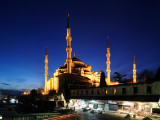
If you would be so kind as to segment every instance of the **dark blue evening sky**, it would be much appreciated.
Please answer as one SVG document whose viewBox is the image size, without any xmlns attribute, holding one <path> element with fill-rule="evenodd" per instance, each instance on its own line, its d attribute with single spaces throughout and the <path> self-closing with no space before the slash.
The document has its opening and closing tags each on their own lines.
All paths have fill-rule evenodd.
<svg viewBox="0 0 160 120">
<path fill-rule="evenodd" d="M 115 72 L 119 72 L 123 74 L 128 74 L 132 75 L 133 59 L 136 55 L 137 73 L 145 69 L 156 71 L 160 64 L 160 2 L 155 0 L 124 0 L 126 1 L 118 0 L 72 0 L 74 1 L 66 0 L 22 0 L 0 0 L 0 78 L 0 88 L 7 89 L 29 89 L 38 88 L 44 85 L 44 66 L 45 48 L 47 43 L 48 48 L 49 70 L 49 77 L 51 77 L 57 68 L 65 63 L 66 57 L 66 40 L 67 14 L 70 13 L 70 20 L 72 36 L 72 58 L 75 51 L 75 53 L 83 62 L 92 66 L 92 70 L 96 71 L 100 71 L 100 66 L 105 72 L 106 68 L 106 58 L 107 36 L 111 37 L 110 38 L 111 66 L 111 76 Z"/>
</svg>

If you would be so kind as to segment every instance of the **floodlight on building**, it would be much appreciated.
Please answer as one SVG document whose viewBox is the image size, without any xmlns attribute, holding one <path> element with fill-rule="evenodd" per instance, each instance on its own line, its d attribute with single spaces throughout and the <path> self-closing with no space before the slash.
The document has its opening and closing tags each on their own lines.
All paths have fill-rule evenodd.
<svg viewBox="0 0 160 120">
<path fill-rule="evenodd" d="M 120 83 L 116 82 L 113 84 L 117 85 Z"/>
</svg>

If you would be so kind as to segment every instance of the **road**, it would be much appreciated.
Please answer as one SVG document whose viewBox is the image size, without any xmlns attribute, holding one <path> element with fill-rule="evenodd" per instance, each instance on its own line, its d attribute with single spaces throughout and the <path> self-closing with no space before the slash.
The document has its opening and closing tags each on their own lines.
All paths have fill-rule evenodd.
<svg viewBox="0 0 160 120">
<path fill-rule="evenodd" d="M 83 112 L 80 108 L 78 111 L 77 109 L 77 114 L 79 119 L 82 120 L 128 120 L 124 118 L 126 115 L 127 114 L 121 114 L 117 112 L 109 112 L 104 114 L 94 113 L 90 113 L 90 111 Z M 131 120 L 142 120 L 144 117 L 137 116 L 136 118 L 131 118 Z M 155 120 L 159 120 L 158 117 L 157 119 L 153 119 Z"/>
</svg>

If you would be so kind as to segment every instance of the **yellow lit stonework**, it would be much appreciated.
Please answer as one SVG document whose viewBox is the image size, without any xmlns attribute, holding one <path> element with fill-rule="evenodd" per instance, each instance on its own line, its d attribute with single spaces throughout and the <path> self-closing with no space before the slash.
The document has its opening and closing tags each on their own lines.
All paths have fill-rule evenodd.
<svg viewBox="0 0 160 120">
<path fill-rule="evenodd" d="M 107 37 L 107 55 L 106 53 L 107 61 L 106 60 L 107 67 L 106 71 L 107 73 L 106 84 L 109 85 L 111 85 L 110 76 L 111 69 L 110 68 L 110 63 L 111 65 L 110 58 L 110 54 L 109 41 L 109 37 Z"/>
<path fill-rule="evenodd" d="M 100 83 L 100 74 L 101 73 L 92 71 L 91 65 L 87 65 L 81 61 L 77 58 L 73 57 L 72 60 L 72 66 L 71 64 L 72 68 L 71 66 L 72 70 L 72 74 L 73 74 L 89 78 L 90 80 L 90 82 L 93 86 L 98 87 Z M 59 87 L 59 75 L 67 73 L 67 63 L 65 63 L 64 66 L 60 66 L 56 71 L 54 74 L 54 76 L 53 76 L 46 82 L 45 83 L 46 87 L 47 85 L 47 90 L 48 92 L 44 92 L 47 94 L 49 92 L 49 90 L 56 90 L 58 93 Z"/>
<path fill-rule="evenodd" d="M 107 59 L 106 63 L 107 67 L 106 71 L 107 73 L 107 78 L 105 78 L 106 83 L 108 86 L 111 85 L 117 85 L 120 83 L 116 82 L 112 82 L 110 76 L 111 71 L 110 66 L 111 62 L 110 61 L 110 56 L 111 56 L 110 52 L 109 41 L 109 37 L 107 37 L 107 51 L 106 55 Z"/>
<path fill-rule="evenodd" d="M 47 50 L 47 46 L 46 48 L 45 61 L 44 60 L 45 64 L 45 68 L 44 66 L 45 71 L 45 75 L 44 73 L 45 79 L 45 86 L 44 91 L 46 95 L 47 93 L 47 92 L 50 87 L 47 83 L 48 83 L 48 59 Z"/>
<path fill-rule="evenodd" d="M 72 63 L 71 54 L 72 51 L 71 44 L 72 39 L 71 34 L 70 24 L 69 17 L 69 12 L 68 15 L 68 21 L 67 30 L 67 34 L 66 38 L 67 44 L 66 53 L 67 51 L 67 57 L 66 61 L 67 65 L 67 73 L 71 74 L 72 72 L 72 67 L 71 69 L 72 65 L 71 67 Z"/>
<path fill-rule="evenodd" d="M 136 73 L 136 66 L 135 59 L 135 55 L 134 57 L 133 70 L 133 83 L 136 83 L 136 76 L 137 78 Z"/>
</svg>

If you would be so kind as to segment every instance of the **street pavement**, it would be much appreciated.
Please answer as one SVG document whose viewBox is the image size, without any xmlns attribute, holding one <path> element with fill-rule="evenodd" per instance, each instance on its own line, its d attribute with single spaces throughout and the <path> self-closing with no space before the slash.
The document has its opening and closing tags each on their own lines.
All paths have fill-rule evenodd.
<svg viewBox="0 0 160 120">
<path fill-rule="evenodd" d="M 78 111 L 77 109 L 77 115 L 80 120 L 124 120 L 122 117 L 114 116 L 103 114 L 93 113 L 89 113 L 92 111 L 88 111 L 84 112 L 83 111 L 79 109 Z"/>
<path fill-rule="evenodd" d="M 80 119 L 78 120 L 129 120 L 127 119 L 123 118 L 127 115 L 125 114 L 121 114 L 117 112 L 113 112 L 112 110 L 112 112 L 110 111 L 106 113 L 100 114 L 96 112 L 97 113 L 91 113 L 91 111 L 82 112 L 84 111 L 81 109 L 77 109 L 79 110 L 76 110 L 78 118 Z M 145 117 L 140 116 L 136 116 L 136 118 L 131 118 L 130 120 L 141 120 Z M 160 118 L 152 118 L 152 120 L 160 120 Z"/>
</svg>

